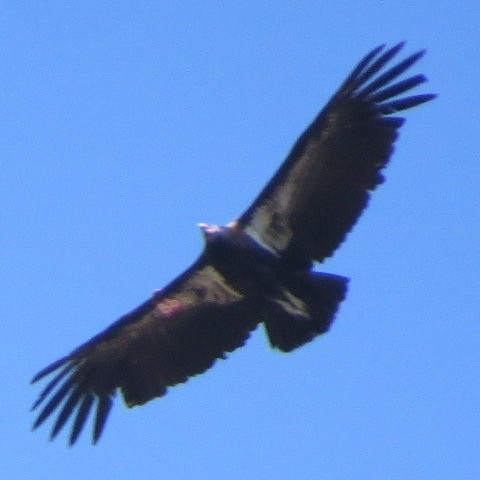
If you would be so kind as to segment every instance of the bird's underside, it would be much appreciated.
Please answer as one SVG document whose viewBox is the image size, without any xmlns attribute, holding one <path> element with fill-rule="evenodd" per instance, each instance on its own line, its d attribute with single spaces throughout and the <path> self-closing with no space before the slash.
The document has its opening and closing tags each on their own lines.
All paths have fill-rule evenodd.
<svg viewBox="0 0 480 480">
<path fill-rule="evenodd" d="M 57 410 L 51 433 L 53 439 L 71 418 L 70 445 L 76 441 L 93 409 L 96 413 L 93 423 L 93 442 L 97 441 L 103 430 L 115 393 L 119 390 L 128 406 L 140 405 L 166 393 L 167 389 L 207 370 L 216 361 L 242 345 L 259 323 L 263 323 L 271 346 L 287 353 L 329 330 L 339 305 L 346 295 L 347 281 L 345 277 L 313 271 L 312 266 L 330 256 L 342 242 L 366 206 L 371 193 L 383 180 L 382 170 L 388 162 L 398 130 L 405 120 L 394 114 L 426 102 L 435 96 L 430 94 L 401 97 L 405 93 L 427 80 L 421 74 L 401 80 L 396 79 L 422 56 L 423 52 L 416 53 L 390 68 L 385 68 L 401 48 L 401 44 L 387 50 L 379 46 L 362 59 L 318 116 L 300 137 L 280 168 L 248 209 L 234 222 L 224 227 L 201 224 L 205 240 L 205 249 L 196 262 L 180 276 L 133 311 L 122 317 L 98 335 L 38 373 L 32 382 L 53 375 L 32 408 L 41 410 L 34 424 L 35 429 Z"/>
</svg>

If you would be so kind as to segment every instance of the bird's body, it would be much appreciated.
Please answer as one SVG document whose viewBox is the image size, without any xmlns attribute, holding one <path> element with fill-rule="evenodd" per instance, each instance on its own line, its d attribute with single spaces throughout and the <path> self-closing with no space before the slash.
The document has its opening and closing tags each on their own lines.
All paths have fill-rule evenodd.
<svg viewBox="0 0 480 480">
<path fill-rule="evenodd" d="M 324 109 L 297 141 L 284 163 L 250 207 L 235 221 L 224 227 L 200 224 L 205 238 L 204 251 L 192 266 L 172 282 L 130 313 L 126 314 L 101 333 L 37 374 L 33 382 L 56 372 L 35 403 L 34 408 L 44 405 L 33 427 L 38 426 L 56 410 L 60 409 L 51 433 L 53 439 L 75 412 L 70 438 L 71 445 L 76 441 L 95 402 L 96 406 L 93 434 L 94 443 L 100 437 L 116 391 L 120 390 L 128 406 L 139 405 L 165 394 L 168 388 L 210 368 L 216 360 L 244 344 L 250 334 L 260 323 L 264 324 L 271 346 L 285 352 L 291 351 L 327 331 L 347 290 L 347 278 L 314 271 L 313 266 L 331 256 L 344 239 L 366 206 L 371 192 L 384 180 L 381 171 L 388 162 L 402 119 L 390 115 L 426 102 L 435 96 L 429 94 L 391 99 L 426 81 L 425 77 L 418 75 L 390 84 L 422 56 L 423 52 L 412 55 L 389 70 L 379 73 L 401 48 L 401 44 L 383 52 L 383 47 L 376 48 L 360 62 Z"/>
<path fill-rule="evenodd" d="M 235 223 L 225 227 L 213 226 L 207 226 L 203 229 L 206 241 L 205 256 L 207 260 L 223 277 L 229 285 L 246 296 L 257 293 L 266 293 L 273 288 L 276 279 L 281 273 L 281 258 L 273 252 L 269 251 L 240 229 L 236 228 Z"/>
</svg>

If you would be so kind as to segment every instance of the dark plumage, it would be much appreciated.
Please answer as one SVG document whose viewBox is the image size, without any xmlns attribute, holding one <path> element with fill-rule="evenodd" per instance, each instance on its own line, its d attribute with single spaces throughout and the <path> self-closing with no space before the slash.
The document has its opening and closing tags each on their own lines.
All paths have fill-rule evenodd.
<svg viewBox="0 0 480 480">
<path fill-rule="evenodd" d="M 371 193 L 383 180 L 382 170 L 388 162 L 398 130 L 405 120 L 391 115 L 431 100 L 435 95 L 427 94 L 397 98 L 427 80 L 423 75 L 416 75 L 397 82 L 397 77 L 414 64 L 424 53 L 420 51 L 388 69 L 383 69 L 401 48 L 400 44 L 388 50 L 378 47 L 361 60 L 320 114 L 300 137 L 278 171 L 250 207 L 235 221 L 225 227 L 201 225 L 206 241 L 204 252 L 188 270 L 132 312 L 122 317 L 104 331 L 37 374 L 33 383 L 54 373 L 32 408 L 41 408 L 34 429 L 58 409 L 51 434 L 53 439 L 73 415 L 70 444 L 76 441 L 92 409 L 96 410 L 92 441 L 97 441 L 103 430 L 116 390 L 120 390 L 128 407 L 140 405 L 154 398 L 163 396 L 169 388 L 209 369 L 217 359 L 243 345 L 256 325 L 263 322 L 272 347 L 289 352 L 328 330 L 340 302 L 346 297 L 347 278 L 312 271 L 312 265 L 330 256 L 341 243 L 366 206 Z"/>
</svg>

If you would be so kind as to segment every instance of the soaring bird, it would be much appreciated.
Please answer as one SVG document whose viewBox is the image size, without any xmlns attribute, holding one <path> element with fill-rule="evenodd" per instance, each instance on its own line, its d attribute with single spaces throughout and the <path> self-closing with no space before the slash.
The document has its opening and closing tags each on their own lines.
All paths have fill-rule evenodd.
<svg viewBox="0 0 480 480">
<path fill-rule="evenodd" d="M 398 130 L 404 122 L 396 113 L 424 103 L 434 98 L 434 94 L 402 95 L 426 81 L 424 75 L 414 75 L 402 80 L 397 78 L 422 57 L 425 51 L 420 51 L 389 67 L 404 44 L 399 44 L 389 49 L 382 45 L 369 52 L 356 66 L 325 107 L 302 134 L 279 169 L 253 202 L 239 218 L 225 226 L 199 224 L 205 240 L 204 250 L 196 261 L 181 275 L 134 310 L 119 319 L 102 332 L 39 372 L 31 382 L 53 375 L 33 406 L 40 409 L 34 425 L 34 429 L 57 411 L 50 436 L 53 440 L 72 417 L 69 444 L 74 444 L 86 423 L 90 412 L 95 409 L 93 424 L 93 443 L 98 442 L 118 389 L 128 407 L 141 405 L 166 393 L 167 389 L 205 371 L 228 353 L 243 345 L 259 323 L 263 323 L 271 346 L 284 352 L 292 351 L 329 329 L 340 303 L 346 296 L 348 278 L 314 271 L 314 264 L 329 258 L 342 242 L 365 208 L 372 192 L 384 179 L 382 172 L 392 153 Z"/>
</svg>

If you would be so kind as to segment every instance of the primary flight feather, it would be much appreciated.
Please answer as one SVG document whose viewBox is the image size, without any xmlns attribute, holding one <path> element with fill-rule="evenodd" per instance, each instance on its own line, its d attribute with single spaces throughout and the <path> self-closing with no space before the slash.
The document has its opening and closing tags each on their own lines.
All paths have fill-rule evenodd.
<svg viewBox="0 0 480 480">
<path fill-rule="evenodd" d="M 362 59 L 329 102 L 297 141 L 285 161 L 251 206 L 235 221 L 224 227 L 200 224 L 205 238 L 205 249 L 193 265 L 176 279 L 137 308 L 119 319 L 104 331 L 38 373 L 31 382 L 53 375 L 32 407 L 41 409 L 34 424 L 34 429 L 57 411 L 51 433 L 52 440 L 72 417 L 69 443 L 73 445 L 81 432 L 91 411 L 96 411 L 93 423 L 93 443 L 98 440 L 104 428 L 116 391 L 120 390 L 128 407 L 140 405 L 166 393 L 168 387 L 181 383 L 211 367 L 215 361 L 244 344 L 259 323 L 264 323 L 271 346 L 288 353 L 329 329 L 340 302 L 345 298 L 348 281 L 345 277 L 312 271 L 314 262 L 321 262 L 331 255 L 342 242 L 366 206 L 371 193 L 383 180 L 382 170 L 388 162 L 398 130 L 405 120 L 394 114 L 432 100 L 435 95 L 425 94 L 401 97 L 405 93 L 427 80 L 422 74 L 400 80 L 396 79 L 423 55 L 423 51 L 414 54 L 392 67 L 386 67 L 404 44 L 399 44 L 387 50 L 381 45 Z"/>
</svg>

